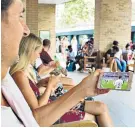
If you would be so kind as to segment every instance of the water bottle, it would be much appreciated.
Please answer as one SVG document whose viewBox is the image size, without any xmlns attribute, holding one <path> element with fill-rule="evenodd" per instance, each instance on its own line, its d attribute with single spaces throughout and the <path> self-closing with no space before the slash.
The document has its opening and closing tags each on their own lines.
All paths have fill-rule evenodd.
<svg viewBox="0 0 135 128">
<path fill-rule="evenodd" d="M 56 62 L 56 65 L 57 67 L 56 67 L 58 70 L 61 70 L 63 68 L 60 66 L 59 60 L 56 55 L 54 56 L 54 60 Z M 58 63 L 59 63 L 59 64 Z M 58 64 L 58 65 L 57 64 Z"/>
</svg>

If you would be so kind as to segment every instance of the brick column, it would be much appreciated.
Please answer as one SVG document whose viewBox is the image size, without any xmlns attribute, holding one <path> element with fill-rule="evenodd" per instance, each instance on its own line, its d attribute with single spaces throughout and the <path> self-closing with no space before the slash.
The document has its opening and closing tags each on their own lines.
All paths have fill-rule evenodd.
<svg viewBox="0 0 135 128">
<path fill-rule="evenodd" d="M 26 22 L 31 32 L 37 35 L 38 35 L 38 0 L 26 0 Z"/>
<path fill-rule="evenodd" d="M 23 5 L 25 9 L 24 16 L 24 20 L 26 23 L 26 0 L 23 0 Z"/>
<path fill-rule="evenodd" d="M 120 47 L 125 47 L 126 43 L 130 41 L 131 37 L 131 11 L 132 7 L 131 0 L 95 0 L 95 31 L 94 35 L 95 41 L 95 47 L 101 50 L 101 51 L 105 51 L 109 48 L 113 41 L 114 40 L 115 40 L 119 41 L 120 45 Z"/>
<path fill-rule="evenodd" d="M 56 40 L 55 25 L 55 6 L 57 5 L 43 4 L 39 4 L 38 7 L 38 31 L 43 30 L 48 31 L 50 32 L 50 36 L 51 46 L 50 51 L 49 51 L 51 56 L 53 57 L 56 52 Z"/>
</svg>

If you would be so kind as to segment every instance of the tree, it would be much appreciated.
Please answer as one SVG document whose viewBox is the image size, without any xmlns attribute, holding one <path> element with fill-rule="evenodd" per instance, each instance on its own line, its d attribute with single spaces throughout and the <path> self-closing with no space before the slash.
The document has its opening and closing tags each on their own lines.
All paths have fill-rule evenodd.
<svg viewBox="0 0 135 128">
<path fill-rule="evenodd" d="M 77 24 L 85 22 L 89 22 L 91 21 L 91 17 L 94 17 L 94 11 L 93 2 L 94 4 L 93 0 L 73 0 L 71 1 L 70 1 L 66 3 L 65 2 L 65 7 L 63 12 L 62 15 L 62 16 L 59 21 L 60 25 L 64 27 L 62 28 L 69 27 L 74 27 L 76 23 Z"/>
</svg>

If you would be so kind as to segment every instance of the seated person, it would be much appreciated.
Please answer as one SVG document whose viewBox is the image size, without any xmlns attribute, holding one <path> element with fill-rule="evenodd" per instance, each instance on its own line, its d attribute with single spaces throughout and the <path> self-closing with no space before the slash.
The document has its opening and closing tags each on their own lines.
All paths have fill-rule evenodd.
<svg viewBox="0 0 135 128">
<path fill-rule="evenodd" d="M 22 44 L 20 44 L 21 49 L 22 48 L 19 53 L 20 57 L 19 61 L 11 67 L 11 71 L 10 72 L 16 76 L 21 76 L 22 74 L 22 78 L 25 78 L 25 82 L 23 81 L 25 85 L 26 87 L 26 85 L 34 91 L 36 97 L 39 98 L 39 96 L 40 98 L 39 100 L 38 104 L 39 106 L 43 104 L 42 101 L 44 102 L 44 105 L 48 103 L 48 101 L 50 94 L 53 89 L 53 87 L 55 87 L 59 81 L 57 77 L 49 77 L 49 79 L 47 82 L 46 79 L 43 79 L 38 82 L 36 78 L 36 76 L 31 70 L 32 66 L 34 63 L 36 58 L 39 57 L 39 53 L 40 53 L 42 48 L 42 44 L 40 40 L 40 39 L 36 38 L 38 39 L 33 38 L 36 36 L 33 34 L 31 34 L 28 36 L 32 38 L 26 38 L 24 39 Z M 26 46 L 30 47 L 37 50 L 33 54 L 31 49 L 31 52 L 30 50 L 27 56 L 23 56 L 27 54 L 24 52 L 29 51 L 25 48 L 21 46 L 25 44 L 25 43 L 29 42 L 31 42 Z M 42 96 L 40 97 L 40 93 L 39 92 L 38 88 L 43 86 L 46 86 L 46 90 Z M 30 89 L 29 92 L 32 96 L 33 94 L 31 90 Z M 35 41 L 36 45 L 33 45 L 32 41 Z M 26 78 L 23 76 L 27 76 Z M 21 62 L 24 61 L 24 63 Z M 29 83 L 29 87 L 28 85 Z M 33 102 L 32 100 L 31 102 Z"/>
<path fill-rule="evenodd" d="M 127 44 L 125 48 L 126 48 L 125 52 L 123 53 L 127 53 L 127 61 L 126 59 L 127 63 L 128 64 L 132 63 L 133 57 L 134 59 L 135 54 L 131 49 L 130 44 Z"/>
<path fill-rule="evenodd" d="M 127 44 L 125 48 L 126 48 L 123 52 L 123 57 L 126 57 L 123 59 L 127 62 L 128 68 L 127 66 L 128 70 L 133 71 L 133 66 L 131 66 L 135 64 L 134 63 L 135 52 L 132 51 L 130 45 L 131 44 Z"/>
<path fill-rule="evenodd" d="M 40 122 L 42 122 L 40 126 L 48 126 L 53 124 L 51 123 L 62 123 L 75 121 L 84 120 L 93 120 L 93 118 L 91 118 L 90 114 L 95 115 L 98 122 L 99 126 L 112 126 L 112 123 L 107 110 L 103 103 L 95 101 L 87 102 L 85 104 L 84 109 L 83 111 L 76 109 L 71 109 L 71 107 L 69 107 L 68 112 L 65 108 L 64 105 L 68 106 L 69 102 L 65 101 L 63 97 L 68 96 L 69 101 L 72 100 L 72 107 L 76 105 L 77 101 L 74 105 L 72 96 L 70 99 L 70 92 L 73 92 L 74 89 L 79 87 L 79 85 L 72 89 L 68 92 L 59 98 L 52 102 L 47 105 L 49 96 L 52 88 L 56 85 L 57 79 L 57 77 L 55 81 L 52 77 L 52 81 L 47 84 L 50 84 L 46 87 L 48 87 L 46 90 L 46 96 L 44 93 L 40 98 L 38 90 L 35 83 L 32 80 L 32 76 L 28 75 L 26 69 L 27 71 L 27 67 L 30 63 L 32 64 L 38 56 L 41 51 L 42 47 L 42 43 L 41 43 L 40 39 L 33 34 L 31 34 L 27 37 L 23 38 L 20 44 L 19 52 L 20 60 L 10 69 L 11 74 L 17 85 L 20 89 L 30 107 L 32 111 L 36 111 L 36 115 L 34 114 L 36 120 Z M 49 105 L 51 108 L 51 105 L 57 103 L 60 99 L 62 103 L 58 103 L 55 108 L 55 106 L 52 107 L 53 110 L 49 114 L 48 111 L 49 111 Z M 62 105 L 62 109 L 61 109 L 63 114 L 59 115 L 58 112 L 56 115 L 56 111 L 60 112 L 61 111 L 56 109 Z M 48 118 L 52 115 L 53 118 L 49 122 L 45 121 L 44 119 L 48 120 Z M 35 90 L 31 88 L 31 84 L 35 89 Z M 39 115 L 41 116 L 42 120 L 40 119 L 39 121 Z M 49 116 L 45 117 L 45 113 L 46 115 L 48 112 L 48 115 Z M 108 90 L 103 90 L 105 91 L 100 93 L 108 92 L 106 91 Z M 26 59 L 25 62 L 23 57 L 27 58 Z M 25 63 L 20 63 L 23 61 Z M 84 89 L 84 85 L 85 84 L 84 82 L 83 87 Z M 59 120 L 57 122 L 58 116 Z M 82 90 L 81 88 L 78 90 Z M 72 95 L 76 96 L 73 94 L 72 94 Z"/>
<path fill-rule="evenodd" d="M 88 56 L 88 52 L 89 48 L 88 41 L 87 41 L 82 48 L 82 51 L 84 56 Z"/>
<path fill-rule="evenodd" d="M 55 66 L 55 63 L 52 59 L 48 53 L 48 52 L 50 48 L 51 44 L 50 40 L 46 39 L 44 39 L 43 42 L 43 48 L 40 54 L 40 57 L 44 65 Z"/>
<path fill-rule="evenodd" d="M 114 71 L 118 72 L 117 71 L 117 67 L 121 70 L 120 71 L 124 72 L 125 70 L 126 72 L 126 62 L 123 60 L 122 51 L 119 47 L 118 44 L 119 46 L 119 42 L 117 41 L 113 41 L 113 47 L 106 52 L 105 55 L 105 62 L 109 64 L 110 64 L 110 69 L 112 72 L 113 68 L 111 67 L 114 67 Z M 115 55 L 115 60 L 114 58 Z M 116 64 L 117 62 L 117 65 Z"/>
<path fill-rule="evenodd" d="M 33 66 L 38 73 L 39 77 L 40 76 L 48 74 L 56 68 L 56 65 L 44 65 L 42 62 L 41 58 L 39 56 L 36 60 L 34 65 Z"/>
<path fill-rule="evenodd" d="M 59 67 L 60 67 L 60 63 L 59 60 L 54 60 L 56 61 L 52 60 L 52 59 L 48 53 L 48 51 L 50 48 L 51 43 L 50 40 L 46 39 L 44 39 L 43 42 L 43 48 L 41 53 L 40 54 L 40 58 L 37 58 L 36 62 L 35 63 L 35 69 L 38 71 L 39 75 L 46 74 L 50 72 Z M 66 68 L 65 70 L 62 66 L 61 69 L 62 75 L 63 73 L 66 77 L 67 75 L 67 73 Z"/>
<path fill-rule="evenodd" d="M 115 60 L 117 63 L 117 65 L 119 69 L 121 72 L 125 72 L 126 70 L 126 65 L 127 67 L 126 62 L 127 61 L 123 60 L 122 51 L 119 47 L 119 42 L 117 41 L 113 41 L 113 46 L 115 46 L 119 48 L 119 50 L 116 54 L 115 52 Z"/>
<path fill-rule="evenodd" d="M 134 42 L 132 49 L 133 52 L 135 52 L 135 44 Z"/>
<path fill-rule="evenodd" d="M 77 59 L 77 63 L 78 63 L 80 67 L 79 67 L 78 71 L 82 71 L 84 68 L 84 56 L 95 56 L 93 55 L 97 52 L 94 51 L 93 44 L 94 40 L 93 42 L 93 38 L 92 38 L 83 45 L 85 46 L 82 46 L 82 48 L 80 52 L 81 54 L 81 56 L 78 55 L 76 58 Z M 92 59 L 87 59 L 92 62 L 93 61 L 95 60 Z M 91 66 L 94 67 L 94 65 Z"/>
<path fill-rule="evenodd" d="M 83 45 L 82 50 L 84 54 L 84 56 L 92 56 L 93 55 L 95 51 L 94 50 L 94 39 L 92 37 L 90 40 L 86 42 L 84 46 Z"/>
<path fill-rule="evenodd" d="M 92 56 L 92 55 L 94 51 L 94 39 L 93 38 L 89 38 L 91 39 L 87 42 L 88 44 L 88 56 Z"/>
<path fill-rule="evenodd" d="M 75 62 L 75 57 L 74 52 L 71 45 L 68 46 L 67 61 L 66 63 L 67 67 L 70 62 Z"/>
<path fill-rule="evenodd" d="M 79 52 L 78 53 L 76 57 L 75 58 L 76 64 L 79 64 L 80 68 L 79 66 L 78 71 L 81 71 L 84 67 L 84 55 L 82 51 L 82 49 L 81 49 L 77 51 Z"/>
<path fill-rule="evenodd" d="M 134 45 L 132 41 L 132 39 L 129 44 L 130 45 L 130 49 L 133 50 L 133 45 Z"/>
<path fill-rule="evenodd" d="M 109 65 L 110 71 L 114 71 L 117 72 L 117 64 L 114 58 L 115 53 L 119 50 L 117 46 L 114 46 L 106 52 L 104 58 L 105 56 L 105 62 L 107 65 L 108 67 Z"/>
<path fill-rule="evenodd" d="M 23 4 L 21 0 L 1 0 L 1 47 L 2 51 L 1 56 L 1 102 L 1 127 L 39 127 L 39 126 L 33 115 L 31 110 L 23 96 L 21 92 L 10 75 L 9 72 L 10 67 L 12 64 L 16 59 L 18 54 L 19 44 L 22 37 L 22 36 L 26 36 L 29 35 L 30 31 L 25 22 L 23 18 L 24 11 Z"/>
</svg>

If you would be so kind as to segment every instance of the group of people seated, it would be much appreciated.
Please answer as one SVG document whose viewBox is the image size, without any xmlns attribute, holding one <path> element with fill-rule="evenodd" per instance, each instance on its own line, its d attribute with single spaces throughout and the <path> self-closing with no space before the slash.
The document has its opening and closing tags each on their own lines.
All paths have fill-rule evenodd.
<svg viewBox="0 0 135 128">
<path fill-rule="evenodd" d="M 111 72 L 118 72 L 119 69 L 122 72 L 124 72 L 128 70 L 127 67 L 128 69 L 128 65 L 133 64 L 134 64 L 135 51 L 134 46 L 135 45 L 128 43 L 127 45 L 126 43 L 125 49 L 122 50 L 119 46 L 119 42 L 117 41 L 113 41 L 113 46 L 105 53 L 104 57 L 105 61 L 104 59 L 105 62 L 104 63 L 106 63 L 106 66 L 109 67 Z M 101 59 L 102 62 L 100 63 L 103 63 L 103 59 L 102 61 Z"/>
<path fill-rule="evenodd" d="M 45 79 L 39 78 L 38 80 L 37 76 L 45 72 L 50 72 L 56 68 L 59 67 L 59 63 L 50 59 L 49 60 L 46 56 L 47 62 L 44 61 L 35 68 L 35 62 L 38 57 L 42 58 L 46 53 L 47 56 L 47 51 L 51 44 L 46 41 L 42 42 L 40 38 L 35 35 L 31 33 L 29 29 L 25 23 L 23 17 L 23 11 L 24 13 L 23 5 L 21 0 L 1 0 L 1 17 L 2 36 L 1 34 L 2 42 L 2 55 L 1 84 L 1 126 L 24 127 L 52 126 L 53 124 L 57 124 L 76 121 L 87 120 L 93 121 L 97 122 L 98 126 L 113 126 L 107 107 L 104 103 L 97 101 L 84 101 L 85 98 L 90 96 L 91 97 L 101 94 L 109 93 L 109 89 L 97 89 L 97 82 L 98 78 L 102 71 L 98 69 L 93 75 L 89 75 L 85 78 L 77 85 L 67 92 L 60 95 L 57 95 L 58 92 L 56 92 L 58 83 L 60 82 L 60 75 L 51 75 Z M 80 107 L 76 107 L 78 103 L 83 100 L 83 102 Z M 45 89 L 40 92 L 41 87 Z M 47 42 L 45 46 L 44 42 Z"/>
<path fill-rule="evenodd" d="M 133 66 L 130 65 L 134 65 L 135 53 L 135 45 L 132 43 L 127 43 L 124 49 L 121 49 L 119 46 L 119 42 L 117 41 L 113 41 L 112 47 L 108 50 L 107 51 L 101 60 L 101 69 L 103 66 L 108 67 L 109 67 L 111 72 L 116 72 L 120 71 L 122 72 L 129 71 L 127 70 L 133 71 Z M 78 71 L 82 71 L 84 68 L 84 56 L 90 56 L 88 57 L 95 55 L 95 52 L 98 52 L 96 51 L 94 51 L 94 41 L 92 37 L 90 40 L 86 42 L 84 46 L 79 50 L 77 56 L 74 55 L 74 52 L 71 45 L 69 46 L 68 47 L 67 62 L 67 66 L 68 66 L 70 62 L 72 64 L 69 66 L 73 66 L 74 71 L 76 69 L 75 66 L 77 64 L 79 64 L 80 67 L 79 67 Z M 70 70 L 68 67 L 67 69 L 70 71 Z M 93 67 L 93 65 L 90 66 Z M 104 65 L 102 64 L 105 63 Z M 91 59 L 90 61 L 92 61 Z"/>
<path fill-rule="evenodd" d="M 68 46 L 67 61 L 67 66 L 68 66 L 70 62 L 71 66 L 73 65 L 73 70 L 77 69 L 75 68 L 76 66 L 74 65 L 78 64 L 79 66 L 78 71 L 83 71 L 84 67 L 84 56 L 92 56 L 94 53 L 94 39 L 93 38 L 89 38 L 91 39 L 85 43 L 81 48 L 82 49 L 79 49 L 76 56 L 75 55 L 71 45 Z M 69 72 L 69 70 L 71 69 L 67 68 Z"/>
</svg>

